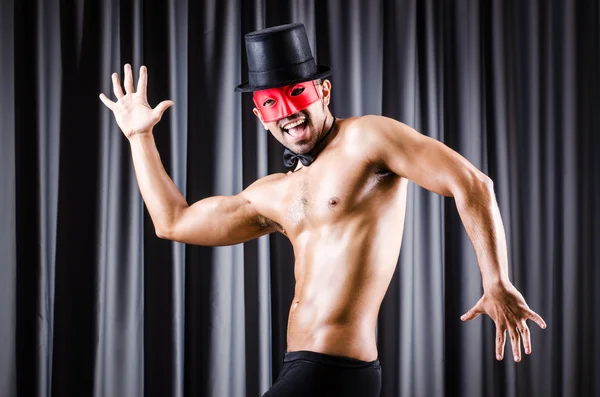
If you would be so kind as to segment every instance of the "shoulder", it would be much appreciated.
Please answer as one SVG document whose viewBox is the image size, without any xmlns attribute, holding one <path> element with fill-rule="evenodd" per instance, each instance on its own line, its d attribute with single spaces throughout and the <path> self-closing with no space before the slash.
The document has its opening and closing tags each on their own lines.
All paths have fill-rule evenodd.
<svg viewBox="0 0 600 397">
<path fill-rule="evenodd" d="M 356 137 L 365 139 L 372 138 L 378 138 L 390 134 L 400 134 L 411 127 L 399 121 L 389 117 L 378 115 L 363 115 L 365 116 L 355 117 L 348 119 L 348 130 L 350 134 L 358 135 Z"/>
<path fill-rule="evenodd" d="M 411 129 L 408 125 L 389 117 L 377 115 L 365 115 L 363 116 L 350 118 L 345 120 L 345 133 L 348 138 L 356 143 L 371 144 L 384 142 L 387 140 L 396 138 L 405 134 L 409 134 Z"/>
<path fill-rule="evenodd" d="M 282 173 L 278 173 L 265 176 L 257 180 L 243 190 L 240 194 L 246 200 L 254 204 L 258 204 L 270 198 L 275 199 L 278 193 L 285 190 L 281 184 L 285 182 L 286 174 Z"/>
<path fill-rule="evenodd" d="M 248 205 L 252 207 L 257 214 L 260 224 L 270 227 L 274 230 L 284 231 L 278 222 L 283 195 L 288 190 L 286 185 L 289 179 L 282 173 L 278 173 L 265 176 L 257 180 L 250 185 L 239 194 Z"/>
<path fill-rule="evenodd" d="M 350 150 L 356 150 L 375 158 L 380 157 L 381 152 L 389 149 L 390 145 L 396 145 L 405 140 L 407 136 L 411 134 L 411 128 L 407 125 L 399 121 L 385 116 L 375 115 L 365 115 L 363 116 L 346 119 L 345 134 Z"/>
<path fill-rule="evenodd" d="M 280 181 L 285 178 L 286 174 L 282 173 L 276 173 L 274 174 L 270 174 L 263 177 L 257 180 L 247 187 L 245 190 L 268 186 Z"/>
</svg>

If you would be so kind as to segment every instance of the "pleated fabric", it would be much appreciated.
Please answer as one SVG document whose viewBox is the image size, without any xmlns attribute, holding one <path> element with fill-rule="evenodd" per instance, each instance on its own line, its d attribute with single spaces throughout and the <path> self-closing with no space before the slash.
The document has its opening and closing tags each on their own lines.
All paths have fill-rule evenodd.
<svg viewBox="0 0 600 397">
<path fill-rule="evenodd" d="M 100 92 L 112 95 L 110 75 L 131 62 L 135 79 L 142 63 L 149 69 L 148 99 L 152 107 L 167 98 L 175 101 L 153 132 L 165 168 L 190 204 L 207 196 L 236 194 L 260 177 L 283 170 L 281 145 L 264 130 L 252 112 L 251 95 L 235 93 L 233 88 L 247 78 L 243 35 L 253 30 L 290 22 L 304 22 L 316 60 L 333 68 L 331 112 L 338 117 L 380 114 L 395 118 L 455 149 L 492 178 L 507 235 L 510 278 L 529 303 L 549 324 L 545 331 L 530 323 L 533 353 L 516 365 L 508 352 L 503 362 L 495 361 L 495 325 L 486 315 L 464 324 L 458 318 L 478 301 L 483 289 L 475 255 L 451 198 L 443 198 L 410 183 L 402 250 L 398 265 L 380 311 L 377 332 L 384 396 L 600 396 L 600 288 L 600 74 L 600 6 L 597 1 L 355 0 L 103 0 L 3 0 L 0 7 L 0 396 L 261 396 L 278 376 L 286 346 L 286 326 L 294 289 L 293 252 L 290 243 L 278 233 L 230 248 L 189 246 L 158 239 L 138 191 L 129 148 L 110 111 L 97 99 Z"/>
</svg>

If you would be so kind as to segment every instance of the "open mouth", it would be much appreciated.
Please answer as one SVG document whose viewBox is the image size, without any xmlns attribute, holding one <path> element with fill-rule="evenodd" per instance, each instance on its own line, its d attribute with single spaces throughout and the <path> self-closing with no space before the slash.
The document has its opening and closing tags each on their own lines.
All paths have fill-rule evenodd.
<svg viewBox="0 0 600 397">
<path fill-rule="evenodd" d="M 282 126 L 281 128 L 292 137 L 297 138 L 304 134 L 306 130 L 307 122 L 306 118 L 302 118 L 289 122 Z"/>
</svg>

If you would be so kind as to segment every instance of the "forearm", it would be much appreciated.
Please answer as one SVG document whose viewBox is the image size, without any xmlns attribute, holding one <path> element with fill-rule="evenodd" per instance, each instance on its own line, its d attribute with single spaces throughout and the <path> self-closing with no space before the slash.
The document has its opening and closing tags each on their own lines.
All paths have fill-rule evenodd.
<svg viewBox="0 0 600 397">
<path fill-rule="evenodd" d="M 154 139 L 152 132 L 148 133 L 136 134 L 129 139 L 135 171 L 140 191 L 156 230 L 158 234 L 163 234 L 168 233 L 178 215 L 189 206 L 187 202 L 166 172 L 161 161 Z"/>
<path fill-rule="evenodd" d="M 484 289 L 503 283 L 509 283 L 507 247 L 505 233 L 498 205 L 495 196 L 491 180 L 478 180 L 459 190 L 454 196 L 459 213 L 468 235 L 473 243 L 482 277 Z"/>
</svg>

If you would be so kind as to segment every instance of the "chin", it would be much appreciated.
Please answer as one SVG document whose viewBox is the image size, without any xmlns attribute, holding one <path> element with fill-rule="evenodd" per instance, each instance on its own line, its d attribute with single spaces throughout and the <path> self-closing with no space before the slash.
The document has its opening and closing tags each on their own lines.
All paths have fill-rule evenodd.
<svg viewBox="0 0 600 397">
<path fill-rule="evenodd" d="M 303 154 L 309 152 L 314 149 L 314 148 L 319 140 L 319 136 L 311 130 L 308 136 L 304 139 L 300 141 L 296 142 L 296 145 L 304 150 Z M 299 153 L 301 152 L 296 152 Z"/>
<path fill-rule="evenodd" d="M 283 146 L 285 146 L 292 151 L 297 154 L 305 154 L 311 150 L 308 149 L 307 151 L 307 145 L 305 145 L 294 143 L 285 143 L 287 144 Z"/>
<path fill-rule="evenodd" d="M 295 153 L 300 154 L 304 154 L 309 152 L 314 148 L 314 143 L 312 140 L 304 139 L 297 141 L 293 140 L 293 138 L 289 137 L 291 139 L 285 139 L 282 143 L 286 147 L 291 150 Z"/>
<path fill-rule="evenodd" d="M 290 143 L 289 148 L 290 146 L 291 150 L 298 154 L 305 154 L 310 152 L 315 147 L 314 142 L 305 140 L 301 140 L 303 141 L 294 142 Z"/>
</svg>

